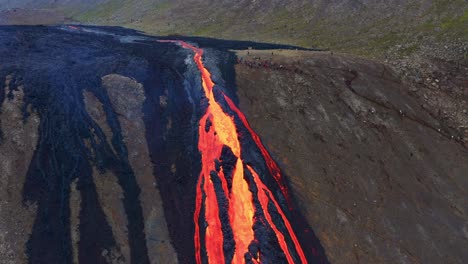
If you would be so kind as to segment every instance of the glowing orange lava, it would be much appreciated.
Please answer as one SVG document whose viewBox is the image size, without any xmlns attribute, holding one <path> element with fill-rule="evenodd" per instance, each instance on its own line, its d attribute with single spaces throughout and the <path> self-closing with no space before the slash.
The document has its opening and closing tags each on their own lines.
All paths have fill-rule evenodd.
<svg viewBox="0 0 468 264">
<path fill-rule="evenodd" d="M 285 241 L 284 236 L 277 228 L 273 222 L 267 206 L 268 206 L 269 201 L 272 201 L 285 224 L 286 228 L 292 239 L 298 253 L 301 259 L 302 263 L 307 263 L 306 258 L 302 249 L 289 221 L 286 217 L 284 213 L 276 200 L 273 195 L 267 187 L 263 184 L 258 175 L 250 166 L 247 166 L 254 178 L 255 183 L 259 189 L 257 194 L 264 212 L 267 220 L 270 226 L 274 231 L 280 244 L 280 246 L 285 254 L 287 259 L 289 263 L 294 263 Z"/>
<path fill-rule="evenodd" d="M 196 188 L 196 201 L 194 217 L 195 231 L 194 238 L 196 263 L 202 264 L 202 243 L 200 235 L 205 225 L 200 226 L 202 208 L 204 213 L 204 219 L 206 223 L 204 243 L 208 263 L 244 263 L 249 251 L 249 245 L 255 241 L 254 216 L 257 210 L 261 210 L 269 227 L 275 234 L 281 249 L 284 253 L 288 263 L 295 263 L 294 251 L 299 258 L 301 263 L 308 263 L 289 221 L 270 190 L 262 181 L 259 175 L 252 167 L 245 164 L 241 157 L 241 144 L 234 118 L 223 111 L 222 107 L 215 99 L 213 92 L 214 83 L 209 72 L 202 62 L 203 50 L 182 41 L 165 40 L 160 42 L 174 42 L 195 53 L 193 59 L 200 72 L 204 94 L 208 101 L 207 109 L 199 123 L 199 139 L 198 146 L 202 159 L 202 166 Z M 283 181 L 278 167 L 272 159 L 258 137 L 250 127 L 245 117 L 235 105 L 230 98 L 224 95 L 227 103 L 250 133 L 260 150 L 267 164 L 268 169 L 275 179 L 283 194 L 287 199 L 287 189 Z M 231 188 L 228 187 L 228 180 L 222 167 L 216 165 L 221 158 L 222 149 L 228 147 L 236 158 L 235 165 L 232 173 Z M 225 259 L 223 224 L 229 224 L 232 231 L 235 248 L 232 260 Z M 229 223 L 221 223 L 219 194 L 224 196 L 228 203 L 226 208 L 228 215 Z M 286 229 L 283 233 L 273 220 L 268 208 L 269 204 L 274 206 L 276 212 L 280 215 Z M 254 180 L 249 182 L 243 168 L 247 168 Z M 257 252 L 256 258 L 251 257 L 252 262 L 261 263 L 260 257 Z M 254 193 L 249 189 L 249 185 L 255 185 L 258 191 Z M 260 207 L 255 207 L 253 196 L 260 201 Z M 290 238 L 294 245 L 288 247 L 286 237 Z M 215 181 L 221 183 L 221 187 L 216 187 Z"/>
<path fill-rule="evenodd" d="M 287 186 L 286 186 L 281 174 L 278 166 L 264 146 L 259 136 L 254 132 L 243 113 L 237 107 L 234 103 L 228 96 L 224 95 L 224 97 L 230 108 L 236 113 L 243 123 L 243 124 L 248 130 L 256 144 L 260 150 L 264 158 L 268 168 L 271 174 L 275 179 L 281 190 L 288 202 L 288 205 L 290 202 L 289 195 Z"/>
</svg>

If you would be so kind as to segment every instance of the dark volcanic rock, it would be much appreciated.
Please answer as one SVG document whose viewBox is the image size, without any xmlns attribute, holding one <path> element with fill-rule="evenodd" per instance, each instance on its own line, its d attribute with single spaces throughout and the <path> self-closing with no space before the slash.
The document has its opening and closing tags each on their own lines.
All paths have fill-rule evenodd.
<svg viewBox="0 0 468 264">
<path fill-rule="evenodd" d="M 162 43 L 134 31 L 113 27 L 0 27 L 0 229 L 0 259 L 6 263 L 194 263 L 194 230 L 195 188 L 201 167 L 198 146 L 198 121 L 208 105 L 202 91 L 199 72 L 191 57 L 192 53 L 171 43 Z M 257 195 L 253 200 L 256 210 L 254 227 L 255 239 L 244 256 L 279 263 L 286 261 L 272 228 L 265 226 L 267 211 L 279 229 L 286 229 L 278 208 L 282 209 L 290 220 L 309 259 L 327 263 L 327 258 L 334 263 L 465 263 L 467 259 L 468 227 L 466 223 L 468 156 L 464 138 L 457 138 L 458 126 L 466 122 L 458 112 L 448 121 L 427 110 L 415 91 L 386 66 L 371 61 L 321 52 L 282 50 L 293 47 L 246 42 L 180 37 L 205 49 L 204 61 L 215 83 L 214 96 L 225 112 L 234 117 L 242 147 L 242 159 L 246 168 L 254 166 L 270 193 L 253 184 L 255 177 L 251 171 L 243 176 L 252 194 L 262 192 L 278 200 L 279 208 L 268 202 L 265 212 Z M 226 104 L 223 93 L 235 99 L 237 85 L 242 109 L 285 170 L 293 198 L 290 202 L 282 195 L 279 186 L 270 176 L 264 159 L 247 128 Z M 224 250 L 228 259 L 233 255 L 232 230 L 228 224 L 227 208 L 219 173 L 226 173 L 226 189 L 232 189 L 232 176 L 236 160 L 230 148 L 224 148 L 210 175 L 220 204 L 222 228 L 225 235 Z M 462 99 L 455 106 L 445 105 L 445 111 L 459 111 Z M 239 52 L 239 65 L 230 49 L 248 49 L 252 50 Z M 450 76 L 441 76 L 441 86 L 451 82 Z M 207 132 L 216 124 L 208 122 L 201 125 Z M 451 92 L 463 99 L 463 89 Z M 465 78 L 458 78 L 453 83 L 465 83 Z M 202 228 L 209 224 L 201 217 Z M 202 258 L 207 251 L 202 248 Z"/>
<path fill-rule="evenodd" d="M 1 153 L 0 258 L 7 263 L 139 263 L 195 263 L 194 224 L 195 194 L 201 161 L 198 149 L 198 121 L 207 107 L 207 101 L 201 87 L 199 70 L 190 58 L 194 54 L 172 43 L 159 43 L 158 39 L 120 28 L 80 27 L 71 26 L 53 27 L 15 27 L 0 27 L 0 64 L 1 138 L 0 145 Z M 271 190 L 268 194 L 275 204 L 257 208 L 259 217 L 253 229 L 259 244 L 252 243 L 252 252 L 243 252 L 247 258 L 264 258 L 273 262 L 284 262 L 285 256 L 271 225 L 266 225 L 264 215 L 269 214 L 278 231 L 286 234 L 286 221 L 292 225 L 300 243 L 304 245 L 304 258 L 328 263 L 323 250 L 298 208 L 288 205 L 268 171 L 258 148 L 252 141 L 244 125 L 237 128 L 246 166 L 254 166 L 259 176 L 255 179 Z M 227 108 L 223 94 L 233 95 L 235 55 L 227 49 L 266 48 L 295 48 L 282 45 L 183 37 L 177 38 L 196 43 L 206 50 L 203 58 L 216 83 L 214 94 L 221 107 L 234 118 L 239 117 Z M 224 235 L 224 248 L 227 258 L 232 258 L 235 251 L 227 199 L 217 173 L 213 171 L 212 176 L 217 192 Z M 231 180 L 235 159 L 226 148 L 217 162 Z M 301 253 L 291 250 L 291 258 L 296 261 Z M 293 238 L 287 235 L 284 242 L 291 248 Z M 252 177 L 240 179 L 252 185 Z M 203 222 L 202 231 L 208 226 Z"/>
<path fill-rule="evenodd" d="M 451 137 L 459 131 L 444 125 L 444 120 L 439 120 L 423 107 L 418 99 L 413 98 L 406 85 L 385 65 L 366 60 L 336 54 L 286 51 L 251 51 L 237 53 L 242 60 L 236 67 L 236 77 L 241 106 L 254 127 L 278 160 L 282 163 L 296 200 L 320 239 L 332 263 L 465 263 L 468 258 L 466 249 L 468 245 L 467 221 L 468 151 L 462 140 Z M 442 94 L 440 99 L 453 102 Z M 458 105 L 445 105 L 447 110 Z M 462 114 L 454 111 L 453 115 Z"/>
<path fill-rule="evenodd" d="M 27 170 L 36 147 L 38 139 L 38 126 L 40 121 L 36 112 L 27 112 L 31 115 L 24 121 L 22 107 L 23 109 L 24 91 L 24 86 L 14 87 L 13 81 L 16 76 L 10 75 L 0 81 L 1 86 L 9 96 L 1 103 L 0 112 L 0 131 L 2 131 L 2 140 L 0 140 L 0 255 L 2 259 L 2 263 L 9 264 L 25 262 L 26 256 L 23 249 L 31 231 L 35 216 L 37 207 L 30 203 L 22 203 L 22 193 L 21 193 Z"/>
<path fill-rule="evenodd" d="M 143 84 L 160 70 L 149 65 L 149 61 L 158 62 L 158 55 L 168 50 L 157 48 L 162 46 L 154 43 L 155 55 L 143 49 L 149 44 L 125 44 L 111 36 L 88 33 L 77 34 L 59 28 L 33 27 L 2 27 L 0 31 L 0 52 L 3 59 L 0 68 L 2 106 L 1 111 L 2 151 L 1 168 L 0 253 L 3 263 L 152 263 L 178 262 L 165 222 L 161 199 L 159 195 L 147 144 L 143 108 L 146 99 Z M 167 57 L 166 63 L 178 60 Z M 177 50 L 175 46 L 163 45 L 167 48 Z"/>
</svg>

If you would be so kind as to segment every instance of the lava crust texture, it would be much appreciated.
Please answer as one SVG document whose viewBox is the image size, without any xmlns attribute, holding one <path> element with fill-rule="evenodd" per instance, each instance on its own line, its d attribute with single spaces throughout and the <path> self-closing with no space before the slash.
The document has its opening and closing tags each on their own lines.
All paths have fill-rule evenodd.
<svg viewBox="0 0 468 264">
<path fill-rule="evenodd" d="M 64 26 L 60 27 L 0 27 L 0 78 L 9 80 L 9 87 L 0 86 L 0 101 L 5 101 L 19 86 L 24 92 L 22 110 L 24 122 L 34 113 L 39 117 L 37 145 L 31 159 L 23 187 L 23 204 L 34 204 L 38 209 L 24 249 L 29 263 L 72 263 L 74 259 L 82 263 L 153 263 L 149 240 L 164 240 L 149 234 L 147 227 L 158 223 L 149 223 L 144 199 L 148 178 L 141 179 L 141 171 L 133 165 L 133 140 L 145 141 L 151 161 L 153 182 L 161 195 L 162 207 L 159 213 L 165 216 L 170 242 L 177 253 L 172 262 L 189 263 L 328 263 L 326 256 L 314 233 L 295 206 L 293 195 L 289 192 L 287 180 L 237 105 L 234 65 L 237 59 L 228 49 L 266 49 L 294 47 L 245 42 L 179 37 L 175 40 L 145 36 L 137 32 L 118 28 Z M 115 178 L 121 193 L 122 210 L 110 206 L 111 215 L 123 214 L 126 227 L 119 226 L 106 212 L 107 206 L 96 182 L 99 177 Z M 141 107 L 146 138 L 133 139 L 126 130 L 133 118 L 130 112 L 132 106 Z M 143 87 L 144 94 L 132 97 L 131 92 L 117 98 L 112 87 L 125 86 Z M 90 112 L 98 105 L 102 110 L 101 125 Z M 125 246 L 116 236 L 119 228 L 127 235 Z M 78 212 L 79 226 L 72 228 L 73 212 Z M 81 202 L 75 204 L 70 197 L 76 189 Z"/>
</svg>

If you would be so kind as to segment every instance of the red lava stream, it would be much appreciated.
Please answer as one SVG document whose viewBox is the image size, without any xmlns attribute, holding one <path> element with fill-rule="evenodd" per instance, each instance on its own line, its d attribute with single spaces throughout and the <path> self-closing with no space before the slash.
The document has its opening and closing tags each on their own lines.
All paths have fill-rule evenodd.
<svg viewBox="0 0 468 264">
<path fill-rule="evenodd" d="M 203 50 L 182 41 L 174 40 L 163 40 L 159 42 L 173 42 L 194 52 L 193 59 L 201 73 L 202 85 L 204 94 L 208 100 L 208 106 L 199 123 L 199 139 L 198 146 L 202 159 L 202 166 L 196 188 L 196 204 L 194 216 L 195 231 L 194 238 L 196 262 L 200 264 L 204 262 L 213 263 L 245 263 L 245 258 L 249 256 L 249 245 L 255 241 L 254 215 L 260 208 L 256 208 L 253 201 L 255 196 L 260 203 L 261 209 L 266 219 L 262 224 L 267 224 L 275 234 L 281 249 L 285 255 L 288 263 L 295 263 L 294 256 L 298 256 L 301 263 L 307 263 L 307 260 L 289 221 L 272 193 L 262 181 L 259 175 L 252 167 L 245 164 L 241 157 L 241 146 L 237 128 L 233 117 L 224 112 L 221 106 L 215 99 L 213 92 L 214 83 L 209 72 L 202 62 Z M 252 130 L 245 117 L 228 96 L 224 95 L 226 101 L 229 107 L 240 119 L 251 135 L 263 155 L 270 173 L 274 178 L 286 199 L 288 198 L 287 189 L 282 178 L 278 167 L 262 144 L 257 134 Z M 221 191 L 228 202 L 227 208 L 229 223 L 232 230 L 235 249 L 232 260 L 226 259 L 223 245 L 224 237 L 220 215 L 220 207 L 212 177 L 218 177 L 222 187 Z M 228 188 L 228 181 L 222 167 L 216 170 L 216 161 L 220 160 L 222 151 L 225 146 L 229 148 L 237 159 L 232 174 L 232 188 Z M 274 222 L 268 208 L 269 204 L 274 206 L 287 230 L 282 231 Z M 200 235 L 203 230 L 207 260 L 202 261 L 202 243 Z M 205 230 L 199 225 L 202 209 L 207 226 Z M 254 179 L 250 183 L 245 179 L 246 167 Z M 250 258 L 255 263 L 262 263 L 259 255 Z M 258 191 L 255 193 L 249 190 L 249 184 L 254 184 Z M 290 238 L 294 245 L 288 247 L 286 237 Z"/>
</svg>

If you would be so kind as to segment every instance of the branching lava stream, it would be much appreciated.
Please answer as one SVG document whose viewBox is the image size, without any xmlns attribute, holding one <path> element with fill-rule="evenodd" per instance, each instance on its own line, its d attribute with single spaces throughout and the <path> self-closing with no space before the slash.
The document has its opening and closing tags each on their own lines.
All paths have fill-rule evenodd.
<svg viewBox="0 0 468 264">
<path fill-rule="evenodd" d="M 261 249 L 253 253 L 248 247 L 256 241 L 254 226 L 256 222 L 264 225 L 274 232 L 280 248 L 283 252 L 288 263 L 308 263 L 303 251 L 289 221 L 276 199 L 252 166 L 245 164 L 241 156 L 241 149 L 240 138 L 233 116 L 228 115 L 215 99 L 213 92 L 214 83 L 209 72 L 202 62 L 203 50 L 180 40 L 161 40 L 161 42 L 173 42 L 194 52 L 193 59 L 201 74 L 202 84 L 204 94 L 208 101 L 207 109 L 199 123 L 199 139 L 198 146 L 202 159 L 202 166 L 196 188 L 196 201 L 194 217 L 195 230 L 194 239 L 196 263 L 207 263 L 261 263 Z M 271 175 L 273 176 L 286 200 L 288 200 L 287 189 L 281 176 L 279 168 L 270 156 L 258 137 L 249 125 L 245 117 L 228 96 L 224 95 L 226 101 L 229 107 L 237 116 L 248 130 L 261 152 Z M 222 151 L 228 147 L 236 159 L 232 172 L 228 176 L 224 167 L 218 165 L 222 157 Z M 233 254 L 227 254 L 226 242 L 227 238 L 233 240 L 230 245 L 235 245 Z M 275 213 L 279 214 L 282 221 L 281 226 L 272 219 L 272 206 Z M 226 230 L 231 230 L 232 235 L 226 238 Z M 258 214 L 263 215 L 262 220 L 256 219 Z M 202 242 L 202 232 L 204 232 L 204 238 Z M 259 201 L 256 206 L 254 200 Z M 220 186 L 214 183 L 221 182 Z M 292 245 L 287 242 L 292 240 Z"/>
</svg>

